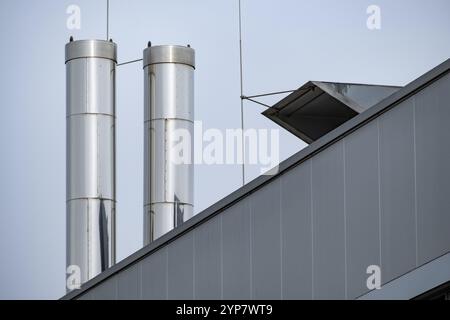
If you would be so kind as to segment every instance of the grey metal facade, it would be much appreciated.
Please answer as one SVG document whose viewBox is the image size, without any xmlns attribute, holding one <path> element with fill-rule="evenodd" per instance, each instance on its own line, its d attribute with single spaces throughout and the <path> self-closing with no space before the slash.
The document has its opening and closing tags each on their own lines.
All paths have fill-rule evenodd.
<svg viewBox="0 0 450 320">
<path fill-rule="evenodd" d="M 90 299 L 354 299 L 368 293 L 366 267 L 373 264 L 381 266 L 382 283 L 386 284 L 450 251 L 450 73 L 450 59 L 365 112 L 355 117 L 282 163 L 278 175 L 271 177 L 260 177 L 196 216 L 183 225 L 116 265 L 65 298 Z"/>
</svg>

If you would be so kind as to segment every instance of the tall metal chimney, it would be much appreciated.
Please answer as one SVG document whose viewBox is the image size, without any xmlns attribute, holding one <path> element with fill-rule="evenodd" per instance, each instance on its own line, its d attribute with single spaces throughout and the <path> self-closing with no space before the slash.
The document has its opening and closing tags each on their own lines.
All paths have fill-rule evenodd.
<svg viewBox="0 0 450 320">
<path fill-rule="evenodd" d="M 166 45 L 152 47 L 150 43 L 143 53 L 144 81 L 144 246 L 168 232 L 193 216 L 193 171 L 192 155 L 194 124 L 194 85 L 195 51 L 189 47 Z M 189 150 L 183 150 L 191 160 L 180 163 L 178 151 L 173 148 L 174 142 L 178 139 L 177 134 L 182 131 L 188 133 L 187 139 Z"/>
<path fill-rule="evenodd" d="M 117 46 L 112 41 L 92 40 L 75 41 L 71 38 L 70 42 L 66 44 L 65 51 L 66 73 L 66 119 L 67 123 L 66 170 L 66 208 L 67 244 L 66 261 L 68 269 L 73 271 L 78 270 L 79 276 L 74 280 L 84 283 L 115 263 L 115 120 L 115 71 L 117 59 Z"/>
</svg>

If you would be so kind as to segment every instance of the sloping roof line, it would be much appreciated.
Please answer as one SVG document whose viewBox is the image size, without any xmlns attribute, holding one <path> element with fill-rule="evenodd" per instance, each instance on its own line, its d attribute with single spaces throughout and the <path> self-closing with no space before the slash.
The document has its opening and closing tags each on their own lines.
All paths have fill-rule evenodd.
<svg viewBox="0 0 450 320">
<path fill-rule="evenodd" d="M 334 130 L 330 132 L 300 151 L 284 161 L 279 166 L 279 172 L 273 176 L 263 175 L 258 177 L 198 214 L 179 227 L 171 231 L 155 241 L 139 250 L 84 284 L 81 289 L 72 291 L 60 299 L 74 299 L 126 268 L 170 243 L 179 237 L 218 214 L 225 209 L 233 205 L 255 191 L 278 177 L 288 170 L 312 157 L 327 147 L 343 138 L 350 133 L 381 115 L 383 113 L 394 107 L 404 100 L 412 96 L 422 89 L 448 73 L 450 70 L 450 59 L 447 60 L 410 83 L 398 91 L 371 108 L 353 118 Z"/>
</svg>

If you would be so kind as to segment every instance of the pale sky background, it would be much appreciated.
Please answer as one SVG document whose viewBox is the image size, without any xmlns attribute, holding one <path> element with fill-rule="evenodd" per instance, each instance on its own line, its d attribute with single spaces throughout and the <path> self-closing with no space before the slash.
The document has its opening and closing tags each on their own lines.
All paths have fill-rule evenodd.
<svg viewBox="0 0 450 320">
<path fill-rule="evenodd" d="M 37 1 L 0 0 L 0 299 L 57 299 L 65 293 L 65 80 L 64 47 L 71 34 L 77 39 L 106 38 L 106 0 Z M 248 95 L 297 88 L 309 80 L 404 85 L 450 57 L 450 0 L 340 0 L 317 1 L 291 0 L 242 0 L 243 23 L 244 93 Z M 118 45 L 119 62 L 139 59 L 149 39 L 155 44 L 190 44 L 196 51 L 195 118 L 204 122 L 203 127 L 223 129 L 240 127 L 238 20 L 238 0 L 127 0 L 110 0 L 110 35 Z M 142 247 L 143 100 L 143 75 L 141 63 L 117 67 L 117 250 L 118 261 Z M 220 165 L 212 166 L 200 165 L 195 167 L 195 211 L 199 212 L 241 186 L 240 166 Z M 265 108 L 246 101 L 245 106 L 245 128 L 278 128 L 260 114 Z M 285 159 L 305 146 L 302 141 L 280 129 L 281 159 Z M 381 7 L 381 30 L 371 31 L 366 26 L 366 9 L 371 3 Z M 81 7 L 81 30 L 68 30 L 66 9 L 71 3 Z M 249 181 L 259 175 L 259 167 L 249 167 L 245 180 Z M 261 99 L 270 105 L 282 97 Z"/>
</svg>

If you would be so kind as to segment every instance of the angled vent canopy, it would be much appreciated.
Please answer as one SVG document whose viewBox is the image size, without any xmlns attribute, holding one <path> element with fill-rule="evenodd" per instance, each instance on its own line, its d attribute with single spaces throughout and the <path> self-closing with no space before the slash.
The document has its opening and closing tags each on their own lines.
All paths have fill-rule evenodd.
<svg viewBox="0 0 450 320">
<path fill-rule="evenodd" d="M 328 82 L 310 81 L 262 113 L 264 115 L 295 135 L 307 143 L 313 142 L 355 116 L 375 105 L 398 90 L 401 87 L 360 84 L 334 83 Z"/>
</svg>

